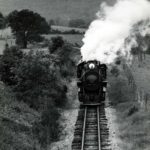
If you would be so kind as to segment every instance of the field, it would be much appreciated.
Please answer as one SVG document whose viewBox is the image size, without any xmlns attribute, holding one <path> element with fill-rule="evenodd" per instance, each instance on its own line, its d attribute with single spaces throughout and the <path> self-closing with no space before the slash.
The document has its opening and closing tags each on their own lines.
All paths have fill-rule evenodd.
<svg viewBox="0 0 150 150">
<path fill-rule="evenodd" d="M 74 35 L 70 34 L 65 35 L 61 34 L 52 34 L 48 35 L 44 35 L 44 37 L 48 38 L 46 39 L 51 39 L 52 37 L 61 36 L 65 39 L 64 40 L 68 41 L 69 42 L 75 44 L 73 43 L 77 43 L 81 45 L 83 44 L 82 41 L 83 35 L 77 34 Z"/>
<path fill-rule="evenodd" d="M 56 30 L 58 30 L 62 32 L 69 31 L 73 30 L 80 33 L 83 33 L 87 30 L 83 28 L 75 28 L 62 26 L 57 26 L 53 25 L 52 24 L 51 29 Z"/>
<path fill-rule="evenodd" d="M 6 28 L 8 29 L 0 30 L 0 56 L 2 54 L 5 47 L 5 44 L 8 43 L 9 45 L 10 46 L 15 45 L 15 41 L 12 36 L 11 31 L 11 29 L 10 28 Z"/>
<path fill-rule="evenodd" d="M 10 46 L 15 45 L 15 40 L 12 36 L 11 31 L 8 27 L 7 29 L 1 30 L 0 31 L 0 55 L 2 54 L 5 47 L 5 44 L 8 43 L 9 45 Z M 49 40 L 53 37 L 60 36 L 62 36 L 64 39 L 65 40 L 69 42 L 74 44 L 77 43 L 82 46 L 83 42 L 82 44 L 82 39 L 84 35 L 80 34 L 51 34 L 47 35 L 44 35 L 45 38 Z M 64 31 L 68 31 L 73 29 L 80 32 L 84 32 L 86 30 L 84 29 L 76 28 L 72 28 L 57 26 L 53 26 L 53 29 L 58 30 L 62 32 Z"/>
</svg>

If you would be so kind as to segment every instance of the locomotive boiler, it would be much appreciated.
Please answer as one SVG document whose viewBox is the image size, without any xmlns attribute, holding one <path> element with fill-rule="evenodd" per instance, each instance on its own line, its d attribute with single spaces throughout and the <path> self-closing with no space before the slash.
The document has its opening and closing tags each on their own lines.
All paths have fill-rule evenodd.
<svg viewBox="0 0 150 150">
<path fill-rule="evenodd" d="M 92 61 L 83 61 L 78 64 L 77 69 L 77 76 L 78 82 L 77 80 L 78 92 L 78 97 L 80 102 L 85 105 L 98 105 L 103 101 L 105 100 L 105 96 L 107 83 L 106 79 L 107 73 L 107 67 L 105 64 L 101 64 L 99 61 L 95 60 L 90 60 Z"/>
</svg>

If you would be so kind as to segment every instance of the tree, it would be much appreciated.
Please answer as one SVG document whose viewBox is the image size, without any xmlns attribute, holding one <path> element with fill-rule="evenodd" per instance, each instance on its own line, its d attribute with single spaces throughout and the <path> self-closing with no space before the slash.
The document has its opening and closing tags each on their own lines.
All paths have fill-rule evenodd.
<svg viewBox="0 0 150 150">
<path fill-rule="evenodd" d="M 16 77 L 14 72 L 16 67 L 20 62 L 23 57 L 23 54 L 21 50 L 16 47 L 13 47 L 9 48 L 6 44 L 6 47 L 1 58 L 0 69 L 1 79 L 5 84 L 9 85 L 13 85 L 17 84 L 17 82 Z"/>
<path fill-rule="evenodd" d="M 52 43 L 49 47 L 49 49 L 50 53 L 54 53 L 58 48 L 62 48 L 64 44 L 64 41 L 62 37 L 60 36 L 56 37 L 51 38 Z"/>
<path fill-rule="evenodd" d="M 15 85 L 14 90 L 18 99 L 18 100 L 22 100 L 34 108 L 39 108 L 41 104 L 42 106 L 42 100 L 41 100 L 44 96 L 49 98 L 50 94 L 51 83 L 56 80 L 54 78 L 54 77 L 49 68 L 50 64 L 50 62 L 48 58 L 46 58 L 45 54 L 42 52 L 33 53 L 33 51 L 31 51 L 27 54 L 25 54 L 22 60 L 16 69 L 16 75 L 18 82 L 16 86 Z"/>
<path fill-rule="evenodd" d="M 21 45 L 24 49 L 25 47 L 26 49 L 28 42 L 36 41 L 35 37 L 40 36 L 40 34 L 46 34 L 48 33 L 50 28 L 49 27 L 48 23 L 46 22 L 45 18 L 41 17 L 39 14 L 29 10 L 24 10 L 18 11 L 16 10 L 10 13 L 7 18 L 8 26 L 10 26 L 12 29 L 13 34 L 16 36 L 16 40 L 17 44 Z"/>
<path fill-rule="evenodd" d="M 5 18 L 1 12 L 0 13 L 0 29 L 6 28 L 5 27 Z"/>
<path fill-rule="evenodd" d="M 60 82 L 60 77 L 57 73 L 57 68 L 56 68 L 51 64 L 53 63 L 49 55 L 45 54 L 44 52 L 40 52 L 38 51 L 34 54 L 32 50 L 27 54 L 25 54 L 22 60 L 16 69 L 16 72 L 15 72 L 17 80 L 17 84 L 14 88 L 14 90 L 16 94 L 18 100 L 22 100 L 33 108 L 37 109 L 43 106 L 44 104 L 44 97 L 47 98 L 51 98 L 56 106 L 60 107 L 65 105 L 66 101 L 66 92 L 64 88 L 64 84 Z"/>
</svg>

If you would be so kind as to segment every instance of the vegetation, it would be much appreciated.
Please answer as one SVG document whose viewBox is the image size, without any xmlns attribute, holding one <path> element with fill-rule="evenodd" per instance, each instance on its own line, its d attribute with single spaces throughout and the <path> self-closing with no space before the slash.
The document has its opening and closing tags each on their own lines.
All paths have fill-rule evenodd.
<svg viewBox="0 0 150 150">
<path fill-rule="evenodd" d="M 13 85 L 17 84 L 17 80 L 16 78 L 15 71 L 14 73 L 16 67 L 20 64 L 21 59 L 23 58 L 23 54 L 21 50 L 16 47 L 13 47 L 9 48 L 6 44 L 6 47 L 1 58 L 0 69 L 1 80 L 8 85 Z"/>
<path fill-rule="evenodd" d="M 133 55 L 137 55 L 138 57 L 139 62 L 143 62 L 144 59 L 145 61 L 146 55 L 146 54 L 150 54 L 150 42 L 149 44 L 150 39 L 150 35 L 145 35 L 144 37 L 138 34 L 136 36 L 136 40 L 138 44 L 138 45 L 132 48 L 131 50 L 131 54 Z"/>
<path fill-rule="evenodd" d="M 10 134 L 10 130 L 4 125 L 2 121 L 3 120 L 1 117 L 0 128 L 0 149 L 3 150 L 9 150 L 12 146 L 12 135 Z M 1 116 L 3 112 L 2 111 L 4 107 L 8 104 L 10 104 L 11 101 L 9 100 L 13 100 L 14 102 L 14 96 L 12 94 L 10 89 L 5 87 L 5 86 L 2 85 L 2 83 L 0 83 L 0 110 Z"/>
<path fill-rule="evenodd" d="M 125 150 L 132 150 L 134 149 L 139 150 L 148 148 L 150 146 L 149 142 L 150 136 L 148 131 L 150 130 L 149 124 L 150 114 L 148 111 L 146 112 L 142 110 L 141 109 L 139 104 L 135 96 L 135 89 L 130 85 L 129 85 L 123 70 L 122 70 L 119 75 L 119 76 L 109 76 L 109 80 L 110 86 L 108 89 L 108 94 L 110 101 L 111 105 L 115 108 L 117 117 L 116 123 L 118 127 L 118 137 L 120 138 L 118 142 L 119 144 L 120 149 Z"/>
<path fill-rule="evenodd" d="M 38 111 L 41 115 L 41 120 L 34 121 L 33 128 L 33 133 L 34 137 L 38 140 L 42 147 L 45 147 L 53 141 L 58 139 L 60 133 L 58 120 L 60 115 L 59 109 L 64 109 L 68 103 L 67 98 L 67 94 L 68 90 L 67 83 L 74 74 L 74 70 L 75 64 L 71 58 L 72 49 L 72 45 L 64 41 L 62 37 L 57 37 L 52 39 L 49 46 L 51 54 L 46 53 L 42 51 L 31 51 L 27 53 L 23 53 L 18 47 L 10 47 L 10 48 L 6 45 L 4 52 L 0 60 L 1 62 L 0 68 L 1 70 L 0 75 L 3 82 L 12 89 L 15 98 L 18 102 L 27 104 L 32 110 Z M 20 112 L 21 110 L 17 108 L 16 110 Z M 53 52 L 52 54 L 51 49 Z"/>
<path fill-rule="evenodd" d="M 1 12 L 0 13 L 0 29 L 4 29 L 6 25 L 6 21 L 5 18 Z"/>
<path fill-rule="evenodd" d="M 26 9 L 18 11 L 16 10 L 10 13 L 6 18 L 0 13 L 0 28 L 2 28 L 2 23 L 7 23 L 15 37 L 17 46 L 9 47 L 7 43 L 3 54 L 0 58 L 0 76 L 2 87 L 0 85 L 0 106 L 1 110 L 0 125 L 0 149 L 10 149 L 14 150 L 18 149 L 22 150 L 27 149 L 43 149 L 52 142 L 57 140 L 59 138 L 60 130 L 60 125 L 58 121 L 60 117 L 60 110 L 65 109 L 65 107 L 71 105 L 67 100 L 68 85 L 74 73 L 75 63 L 72 57 L 73 45 L 67 42 L 60 36 L 51 39 L 51 42 L 44 39 L 40 34 L 49 34 L 50 28 L 45 19 L 35 12 Z M 45 44 L 49 47 L 49 51 L 45 52 L 41 50 L 31 50 L 28 52 L 21 49 L 22 48 L 27 48 L 28 44 L 35 41 L 38 42 L 42 41 L 45 40 Z M 78 31 L 72 30 L 70 31 L 66 31 L 65 34 L 76 34 Z M 7 94 L 2 95 L 2 93 L 1 89 Z M 52 21 L 48 23 L 52 25 Z M 11 90 L 7 92 L 7 88 Z"/>
<path fill-rule="evenodd" d="M 73 29 L 66 31 L 62 31 L 54 29 L 51 29 L 50 33 L 53 34 L 84 34 L 86 32 L 76 31 L 78 30 Z"/>
<path fill-rule="evenodd" d="M 59 37 L 55 37 L 51 38 L 52 43 L 49 48 L 49 52 L 52 53 L 54 53 L 58 48 L 62 48 L 64 44 L 64 41 L 61 36 L 57 36 Z"/>
<path fill-rule="evenodd" d="M 13 34 L 16 36 L 16 43 L 26 49 L 28 42 L 32 42 L 37 40 L 37 37 L 40 37 L 40 34 L 46 34 L 48 33 L 50 29 L 48 24 L 45 19 L 46 18 L 41 17 L 39 14 L 29 10 L 23 10 L 19 11 L 15 10 L 9 14 L 7 18 L 8 26 L 10 26 L 12 29 Z M 39 38 L 38 39 L 39 41 Z"/>
</svg>

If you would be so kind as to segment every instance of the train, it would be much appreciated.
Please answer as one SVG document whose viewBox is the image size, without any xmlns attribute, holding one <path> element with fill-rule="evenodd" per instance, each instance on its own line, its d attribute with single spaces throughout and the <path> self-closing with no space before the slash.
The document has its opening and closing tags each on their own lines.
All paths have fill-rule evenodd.
<svg viewBox="0 0 150 150">
<path fill-rule="evenodd" d="M 77 66 L 77 78 L 78 94 L 78 98 L 81 104 L 84 105 L 100 105 L 103 101 L 104 103 L 106 95 L 107 79 L 106 81 L 107 75 L 107 68 L 106 64 L 101 64 L 101 62 L 96 60 L 91 60 L 89 61 L 80 61 L 78 65 Z"/>
</svg>

